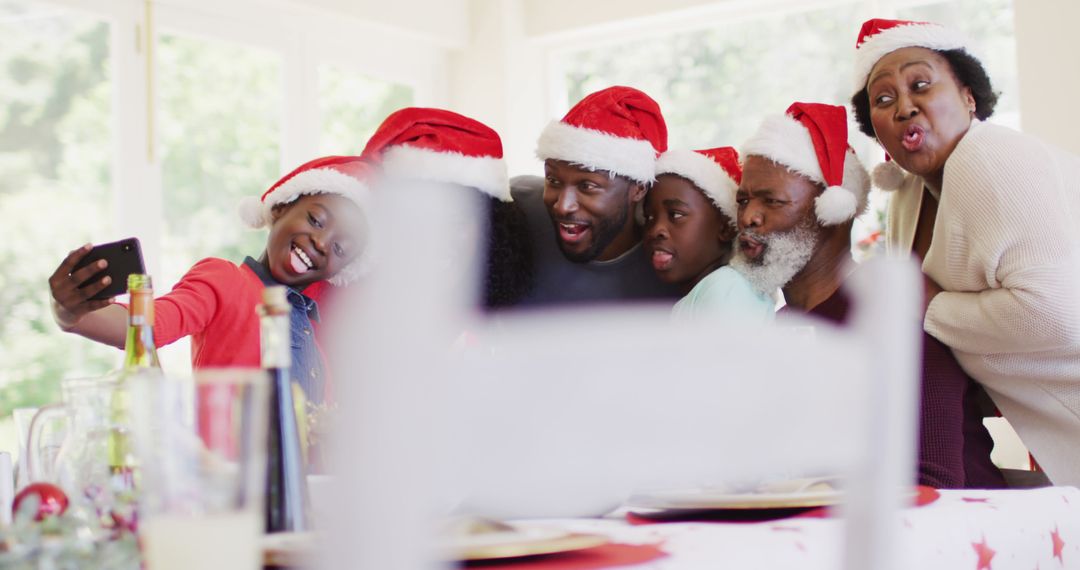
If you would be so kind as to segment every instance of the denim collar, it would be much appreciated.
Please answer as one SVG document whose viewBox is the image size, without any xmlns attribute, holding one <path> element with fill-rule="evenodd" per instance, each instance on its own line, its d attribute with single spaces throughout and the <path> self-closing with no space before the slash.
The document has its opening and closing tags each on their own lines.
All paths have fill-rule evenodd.
<svg viewBox="0 0 1080 570">
<path fill-rule="evenodd" d="M 317 302 L 291 287 L 286 286 L 287 292 L 287 297 L 292 305 L 304 311 L 313 322 L 320 322 Z M 253 258 L 249 256 L 244 259 L 244 264 L 252 270 L 265 286 L 281 286 L 282 284 L 276 281 L 271 274 L 268 268 Z"/>
</svg>

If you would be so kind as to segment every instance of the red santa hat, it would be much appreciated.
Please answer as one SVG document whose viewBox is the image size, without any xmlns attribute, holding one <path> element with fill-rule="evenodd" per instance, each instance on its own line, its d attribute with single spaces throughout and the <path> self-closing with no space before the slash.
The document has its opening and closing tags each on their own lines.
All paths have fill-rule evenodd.
<svg viewBox="0 0 1080 570">
<path fill-rule="evenodd" d="M 738 153 L 732 146 L 701 150 L 671 149 L 659 156 L 656 167 L 656 175 L 667 174 L 674 174 L 687 179 L 700 189 L 734 224 L 737 218 L 737 208 L 735 196 L 742 174 Z"/>
<path fill-rule="evenodd" d="M 293 202 L 303 195 L 322 194 L 336 194 L 348 198 L 366 212 L 370 204 L 370 189 L 368 183 L 373 172 L 372 165 L 360 157 L 350 156 L 329 156 L 312 160 L 302 165 L 283 177 L 273 185 L 259 198 L 249 196 L 241 201 L 239 209 L 240 218 L 251 228 L 260 228 L 272 224 L 272 207 Z M 369 248 L 365 247 L 363 254 L 329 280 L 333 285 L 344 285 L 361 276 L 366 268 L 369 256 Z"/>
<path fill-rule="evenodd" d="M 793 103 L 785 114 L 766 118 L 756 133 L 742 148 L 742 156 L 754 155 L 764 157 L 825 186 L 825 191 L 815 199 L 815 214 L 823 225 L 837 225 L 850 220 L 866 208 L 870 184 L 868 174 L 847 141 L 847 117 L 845 107 L 814 103 Z"/>
<path fill-rule="evenodd" d="M 385 174 L 392 177 L 408 177 L 423 180 L 455 184 L 475 188 L 502 201 L 511 201 L 508 176 L 500 137 L 493 129 L 478 121 L 447 110 L 432 108 L 408 107 L 390 114 L 371 137 L 362 152 L 362 156 L 380 164 Z"/>
<path fill-rule="evenodd" d="M 559 121 L 552 121 L 539 136 L 536 153 L 541 160 L 555 159 L 575 164 L 591 170 L 606 171 L 643 183 L 652 182 L 655 178 L 655 168 L 657 156 L 667 150 L 667 128 L 658 104 L 645 93 L 631 87 L 613 86 L 594 93 L 584 98 Z"/>
<path fill-rule="evenodd" d="M 921 47 L 939 51 L 958 49 L 967 49 L 967 38 L 959 32 L 934 23 L 902 20 L 872 19 L 865 22 L 860 30 L 856 45 L 854 84 L 854 94 L 865 88 L 871 71 L 878 61 L 887 54 L 904 47 Z"/>
</svg>

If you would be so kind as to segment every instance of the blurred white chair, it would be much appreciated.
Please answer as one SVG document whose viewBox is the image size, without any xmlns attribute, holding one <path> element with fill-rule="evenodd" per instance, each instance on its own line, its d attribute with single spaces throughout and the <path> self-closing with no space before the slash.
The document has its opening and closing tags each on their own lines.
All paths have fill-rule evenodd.
<svg viewBox="0 0 1080 570">
<path fill-rule="evenodd" d="M 10 452 L 0 451 L 0 528 L 4 527 L 12 522 L 12 507 L 15 487 L 14 478 L 13 465 Z"/>
<path fill-rule="evenodd" d="M 586 516 L 603 514 L 639 489 L 750 481 L 776 476 L 824 473 L 846 475 L 844 567 L 850 570 L 902 567 L 902 554 L 894 549 L 898 510 L 914 484 L 918 354 L 917 271 L 905 263 L 881 260 L 863 269 L 851 287 L 856 313 L 846 331 L 818 324 L 813 334 L 783 326 L 732 332 L 672 325 L 667 310 L 625 306 L 589 311 L 581 308 L 520 314 L 487 322 L 471 320 L 462 308 L 463 290 L 439 292 L 446 253 L 437 246 L 454 230 L 439 222 L 456 204 L 442 202 L 436 192 L 420 202 L 406 201 L 402 193 L 383 193 L 391 200 L 385 219 L 404 220 L 393 212 L 409 211 L 409 231 L 387 226 L 382 244 L 387 261 L 349 318 L 357 333 L 344 341 L 349 353 L 340 365 L 354 374 L 336 379 L 345 409 L 341 508 L 333 525 L 332 568 L 412 569 L 436 566 L 427 558 L 433 512 L 452 504 L 467 512 L 503 517 Z M 464 349 L 447 351 L 448 341 L 467 328 L 480 340 Z"/>
</svg>

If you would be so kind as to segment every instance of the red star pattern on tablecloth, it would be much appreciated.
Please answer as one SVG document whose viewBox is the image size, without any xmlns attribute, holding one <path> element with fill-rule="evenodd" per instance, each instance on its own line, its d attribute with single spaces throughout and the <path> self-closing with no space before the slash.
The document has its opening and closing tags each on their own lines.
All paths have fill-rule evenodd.
<svg viewBox="0 0 1080 570">
<path fill-rule="evenodd" d="M 988 546 L 984 535 L 981 542 L 977 543 L 972 543 L 973 548 L 978 558 L 977 563 L 976 570 L 992 570 L 991 562 L 996 552 Z"/>
<path fill-rule="evenodd" d="M 1055 529 L 1051 534 L 1053 549 L 1053 557 L 1057 558 L 1063 565 L 1063 548 L 1065 544 L 1060 535 L 1059 530 L 1057 525 L 1055 525 Z"/>
</svg>

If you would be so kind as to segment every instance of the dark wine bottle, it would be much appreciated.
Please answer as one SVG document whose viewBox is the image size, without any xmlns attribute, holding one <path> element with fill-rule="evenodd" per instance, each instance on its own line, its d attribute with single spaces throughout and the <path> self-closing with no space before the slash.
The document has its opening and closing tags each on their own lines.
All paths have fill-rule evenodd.
<svg viewBox="0 0 1080 570">
<path fill-rule="evenodd" d="M 308 519 L 309 503 L 305 464 L 300 441 L 291 380 L 290 308 L 284 286 L 269 286 L 264 289 L 262 305 L 258 308 L 261 326 L 261 365 L 270 375 L 271 389 L 268 431 L 267 478 L 267 491 L 265 513 L 266 532 L 295 532 L 309 530 L 310 524 Z"/>
</svg>

